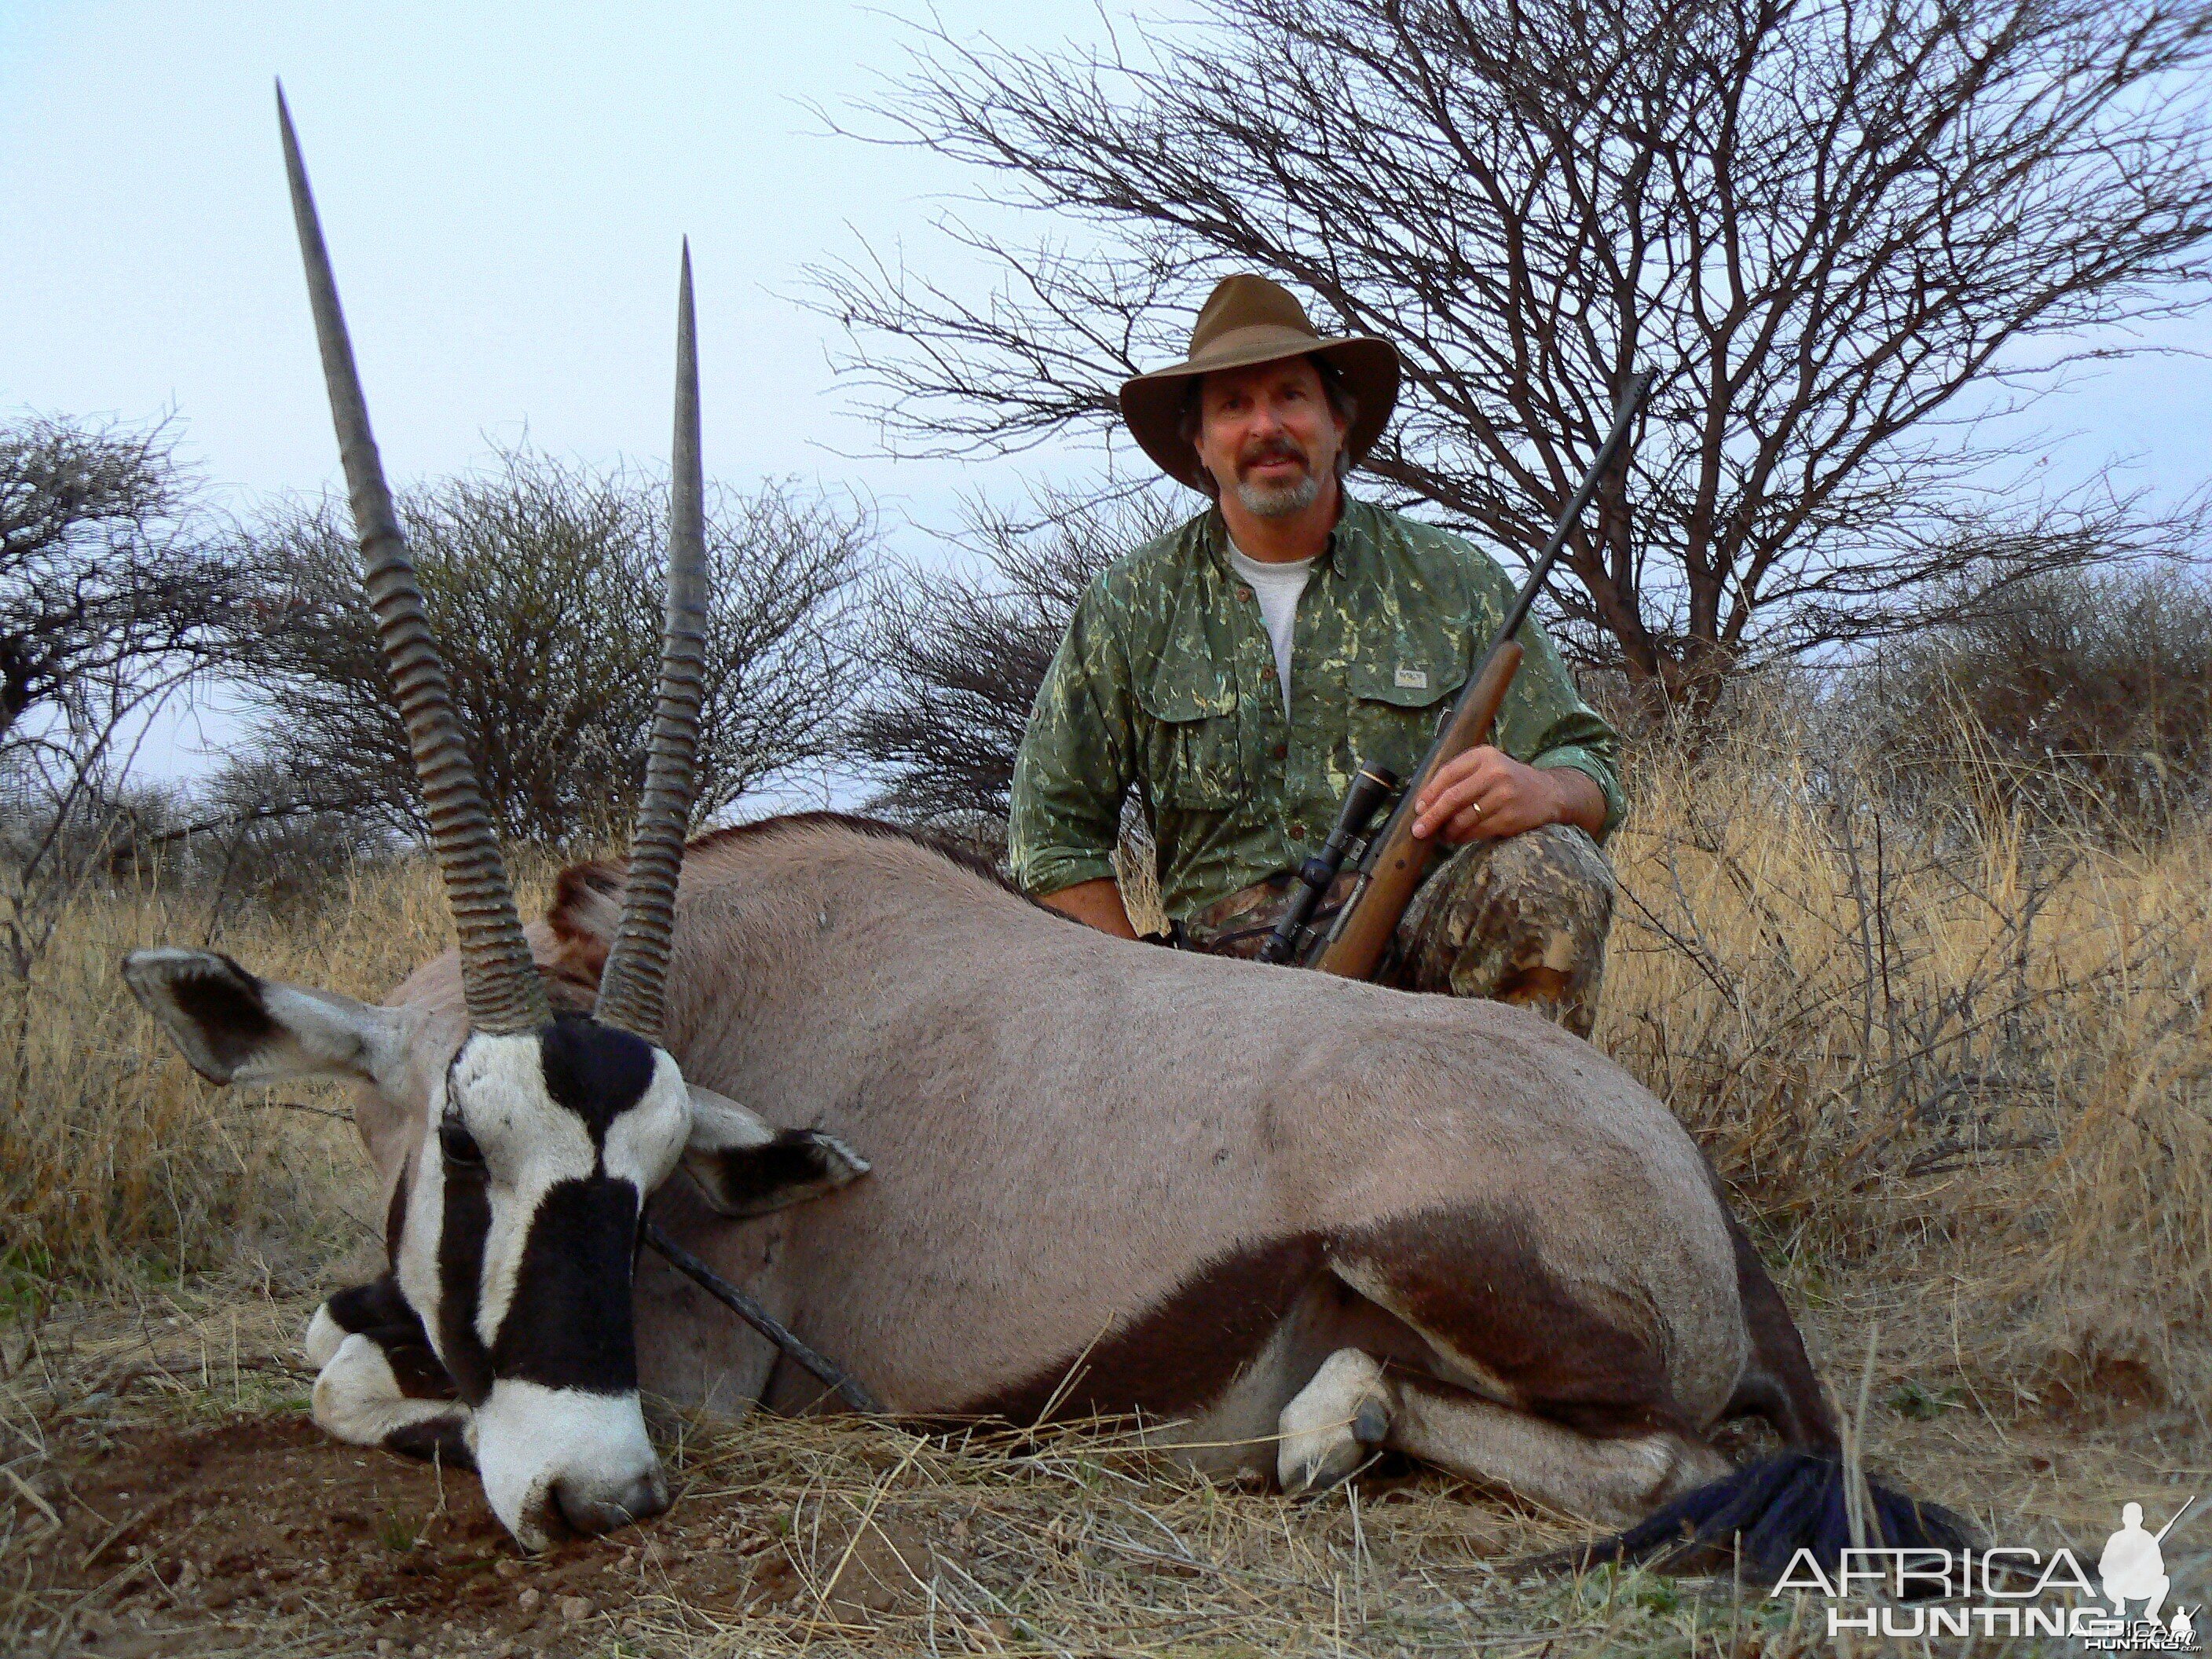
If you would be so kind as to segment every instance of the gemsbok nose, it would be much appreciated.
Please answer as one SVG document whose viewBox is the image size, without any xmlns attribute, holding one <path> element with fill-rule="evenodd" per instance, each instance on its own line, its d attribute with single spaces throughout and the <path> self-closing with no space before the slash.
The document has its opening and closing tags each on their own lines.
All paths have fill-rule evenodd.
<svg viewBox="0 0 2212 1659">
<path fill-rule="evenodd" d="M 596 1537 L 661 1514 L 670 1507 L 671 1500 L 665 1474 L 657 1463 L 650 1470 L 618 1485 L 586 1478 L 563 1478 L 554 1484 L 551 1495 L 560 1517 L 572 1532 L 585 1537 Z"/>
</svg>

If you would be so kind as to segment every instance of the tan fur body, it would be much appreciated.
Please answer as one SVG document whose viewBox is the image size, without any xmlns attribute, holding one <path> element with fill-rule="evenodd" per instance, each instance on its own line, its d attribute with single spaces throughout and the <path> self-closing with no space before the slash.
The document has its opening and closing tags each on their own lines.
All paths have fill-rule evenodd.
<svg viewBox="0 0 2212 1659">
<path fill-rule="evenodd" d="M 1699 1430 L 1729 1403 L 1749 1351 L 1728 1225 L 1700 1153 L 1660 1102 L 1593 1049 L 1533 1016 L 1495 1004 L 1420 998 L 1313 975 L 1130 945 L 1064 921 L 912 842 L 802 818 L 702 841 L 688 856 L 680 900 L 667 1035 L 688 1078 L 750 1103 L 779 1123 L 822 1127 L 864 1149 L 876 1173 L 848 1190 L 753 1223 L 714 1218 L 677 1183 L 659 1203 L 686 1242 L 904 1413 L 956 1413 L 988 1404 L 1020 1382 L 1058 1374 L 1219 1262 L 1291 1238 L 1312 1239 L 1362 1294 L 1381 1291 L 1364 1237 L 1415 1216 L 1479 1245 L 1485 1228 L 1510 1227 L 1561 1288 L 1655 1350 L 1683 1427 Z M 735 1410 L 766 1393 L 771 1354 L 759 1339 L 654 1264 L 640 1274 L 638 1319 L 647 1387 Z M 592 983 L 613 897 L 572 878 L 539 945 L 556 975 Z M 1516 1405 L 1473 1332 L 1427 1328 L 1438 1373 Z M 424 967 L 392 999 L 459 1030 L 459 980 L 448 957 Z M 389 1178 L 422 1129 L 400 1101 L 365 1109 L 362 1127 Z M 1114 1398 L 1113 1378 L 1096 1378 L 1076 1396 L 1100 1407 L 1190 1413 L 1192 1401 Z M 1235 1415 L 1264 1421 L 1277 1399 Z"/>
</svg>

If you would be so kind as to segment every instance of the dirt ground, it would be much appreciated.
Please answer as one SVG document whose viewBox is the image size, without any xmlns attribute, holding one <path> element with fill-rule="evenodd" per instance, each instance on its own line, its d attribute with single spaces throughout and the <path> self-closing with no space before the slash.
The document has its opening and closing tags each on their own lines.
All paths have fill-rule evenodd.
<svg viewBox="0 0 2212 1659">
<path fill-rule="evenodd" d="M 339 1444 L 306 1414 L 307 1375 L 291 1346 L 305 1303 L 233 1296 L 50 1319 L 32 1349 L 0 1354 L 0 1656 L 579 1656 L 580 1659 L 805 1655 L 1493 1655 L 1540 1659 L 1595 1654 L 1787 1658 L 1832 1651 L 1817 1605 L 1649 1574 L 1532 1575 L 1517 1564 L 1577 1535 L 1565 1522 L 1439 1474 L 1375 1468 L 1350 1487 L 1308 1504 L 1214 1486 L 1151 1460 L 1111 1425 L 926 1437 L 885 1422 L 756 1418 L 738 1424 L 659 1410 L 652 1422 L 677 1498 L 670 1514 L 608 1537 L 524 1557 L 489 1513 L 475 1476 Z M 1914 1492 L 1966 1508 L 1990 1540 L 2095 1551 L 2130 1498 L 2163 1518 L 2191 1492 L 2212 1492 L 2212 1461 L 2197 1414 L 2116 1399 L 2098 1413 L 1988 1413 L 1874 1364 L 1862 1421 L 1873 1465 Z M 2201 1516 L 2168 1546 L 2177 1602 L 2201 1607 L 2212 1589 L 2212 1516 Z M 1928 1649 L 1911 1642 L 1856 1652 L 2033 1653 L 2003 1641 Z M 1863 1328 L 1862 1309 L 1832 1334 Z"/>
<path fill-rule="evenodd" d="M 926 1505 L 867 1504 L 860 1515 L 801 1516 L 785 1481 L 717 1481 L 711 1457 L 693 1463 L 671 1514 L 605 1540 L 572 1542 L 536 1558 L 522 1556 L 489 1512 L 474 1476 L 337 1444 L 295 1409 L 264 1416 L 234 1411 L 218 1421 L 153 1421 L 103 1438 L 98 1449 L 57 1459 L 15 1495 L 52 1518 L 21 1543 L 13 1652 L 145 1658 L 232 1653 L 577 1655 L 760 1651 L 744 1636 L 811 1651 L 910 1651 L 899 1638 L 934 1579 L 1006 1579 L 1005 1545 L 1032 1548 L 988 1491 Z M 1016 1615 L 947 1612 L 933 1644 L 955 1651 L 1063 1651 Z M 1206 1576 L 1206 1562 L 1178 1559 L 1171 1528 L 1166 1537 L 1123 1544 L 1138 1579 L 1176 1583 Z M 830 1433 L 907 1443 L 887 1486 L 913 1464 L 914 1437 L 856 1425 Z M 1370 1486 L 1370 1496 L 1423 1484 L 1402 1480 Z M 1247 1646 L 1209 1618 L 1233 1651 Z M 769 1435 L 820 1431 L 781 1423 Z"/>
<path fill-rule="evenodd" d="M 143 1658 L 220 1652 L 227 1638 L 261 1652 L 282 1644 L 305 1651 L 577 1653 L 605 1650 L 629 1607 L 644 1597 L 669 1597 L 708 1614 L 738 1613 L 749 1601 L 787 1596 L 796 1581 L 770 1529 L 754 1531 L 699 1504 L 611 1540 L 575 1544 L 535 1560 L 521 1558 L 489 1510 L 475 1477 L 340 1446 L 296 1413 L 198 1426 L 148 1426 L 123 1434 L 101 1452 L 50 1471 L 38 1489 L 61 1521 L 25 1545 L 26 1589 L 55 1610 L 52 1624 L 24 1632 L 27 1650 Z"/>
</svg>

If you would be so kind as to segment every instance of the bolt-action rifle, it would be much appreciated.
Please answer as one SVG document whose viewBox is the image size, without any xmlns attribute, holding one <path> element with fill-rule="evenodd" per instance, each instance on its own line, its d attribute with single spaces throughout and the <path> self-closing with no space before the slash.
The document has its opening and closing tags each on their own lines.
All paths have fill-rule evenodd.
<svg viewBox="0 0 2212 1659">
<path fill-rule="evenodd" d="M 1486 741 L 1524 654 L 1516 636 L 1562 548 L 1620 450 L 1654 377 L 1648 371 L 1632 378 L 1614 411 L 1611 429 L 1581 483 L 1565 507 L 1475 675 L 1470 678 L 1379 835 L 1366 845 L 1353 889 L 1330 931 L 1305 957 L 1306 965 L 1344 977 L 1364 980 L 1371 975 L 1437 851 L 1437 837 L 1414 838 L 1414 801 L 1444 764 Z M 1382 769 L 1358 765 L 1330 836 L 1297 872 L 1299 886 L 1262 951 L 1262 960 L 1285 963 L 1298 957 L 1310 919 L 1396 780 Z"/>
</svg>

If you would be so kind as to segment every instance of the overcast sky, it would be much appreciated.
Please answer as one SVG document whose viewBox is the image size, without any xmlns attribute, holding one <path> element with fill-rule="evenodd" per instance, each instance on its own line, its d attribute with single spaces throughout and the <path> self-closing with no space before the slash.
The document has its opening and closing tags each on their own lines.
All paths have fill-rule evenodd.
<svg viewBox="0 0 2212 1659">
<path fill-rule="evenodd" d="M 280 166 L 270 83 L 283 75 L 313 179 L 387 464 L 396 478 L 448 471 L 521 432 L 559 453 L 659 455 L 666 449 L 673 289 L 679 236 L 690 235 L 697 265 L 708 470 L 725 476 L 799 471 L 897 487 L 898 474 L 832 453 L 866 446 L 866 429 L 840 417 L 823 361 L 834 329 L 788 301 L 805 263 L 923 233 L 931 198 L 963 181 L 929 158 L 825 136 L 802 100 L 843 108 L 900 58 L 896 24 L 842 0 L 795 5 L 46 5 L 13 0 L 0 8 L 0 179 L 9 229 L 0 269 L 0 313 L 9 319 L 0 385 L 5 404 L 140 416 L 173 407 L 212 477 L 251 489 L 319 489 L 337 472 Z M 1087 8 L 1048 2 L 1024 7 L 1017 39 L 1053 38 L 1091 26 Z M 948 25 L 971 29 L 995 8 L 958 3 L 942 8 Z"/>
<path fill-rule="evenodd" d="M 957 494 L 992 479 L 975 469 L 870 458 L 870 428 L 842 412 L 827 362 L 837 331 L 791 301 L 808 262 L 925 240 L 933 205 L 966 181 L 927 157 L 827 136 L 808 102 L 845 111 L 901 58 L 897 23 L 847 0 L 793 4 L 49 4 L 0 3 L 0 410 L 179 418 L 185 452 L 235 507 L 269 490 L 320 491 L 338 475 L 283 182 L 270 88 L 281 74 L 301 135 L 388 472 L 398 482 L 452 472 L 525 435 L 548 452 L 592 460 L 665 457 L 669 440 L 674 288 L 680 237 L 691 237 L 698 290 L 707 471 L 727 480 L 785 473 L 860 487 L 894 523 L 949 523 Z M 947 27 L 1042 42 L 1094 28 L 1094 11 L 1058 0 L 1010 9 L 956 0 L 938 9 Z M 194 769 L 190 734 L 149 756 L 157 770 Z"/>
<path fill-rule="evenodd" d="M 707 469 L 726 481 L 786 472 L 859 486 L 893 516 L 944 525 L 961 491 L 1018 488 L 1014 465 L 893 464 L 866 455 L 870 431 L 848 414 L 826 365 L 837 331 L 792 302 L 804 264 L 874 245 L 959 283 L 954 253 L 927 229 L 932 207 L 975 180 L 933 158 L 826 136 L 805 101 L 845 110 L 900 61 L 902 29 L 882 11 L 838 0 L 796 4 L 112 4 L 3 0 L 0 21 L 0 410 L 179 417 L 187 453 L 235 507 L 273 489 L 321 490 L 337 476 L 283 182 L 270 83 L 283 76 L 315 185 L 386 465 L 396 482 L 453 472 L 524 434 L 549 452 L 593 460 L 665 454 L 678 239 L 691 236 L 698 273 Z M 2057 466 L 2072 472 L 2111 455 L 2140 456 L 2142 476 L 2175 495 L 2212 477 L 2212 375 L 2198 358 L 2138 359 L 2043 410 Z M 1020 7 L 939 0 L 946 27 L 1033 44 L 1099 33 L 1098 11 L 1075 0 L 1032 0 Z M 2165 331 L 2163 343 L 2212 347 L 2212 319 Z M 163 766 L 190 768 L 189 742 Z"/>
</svg>

